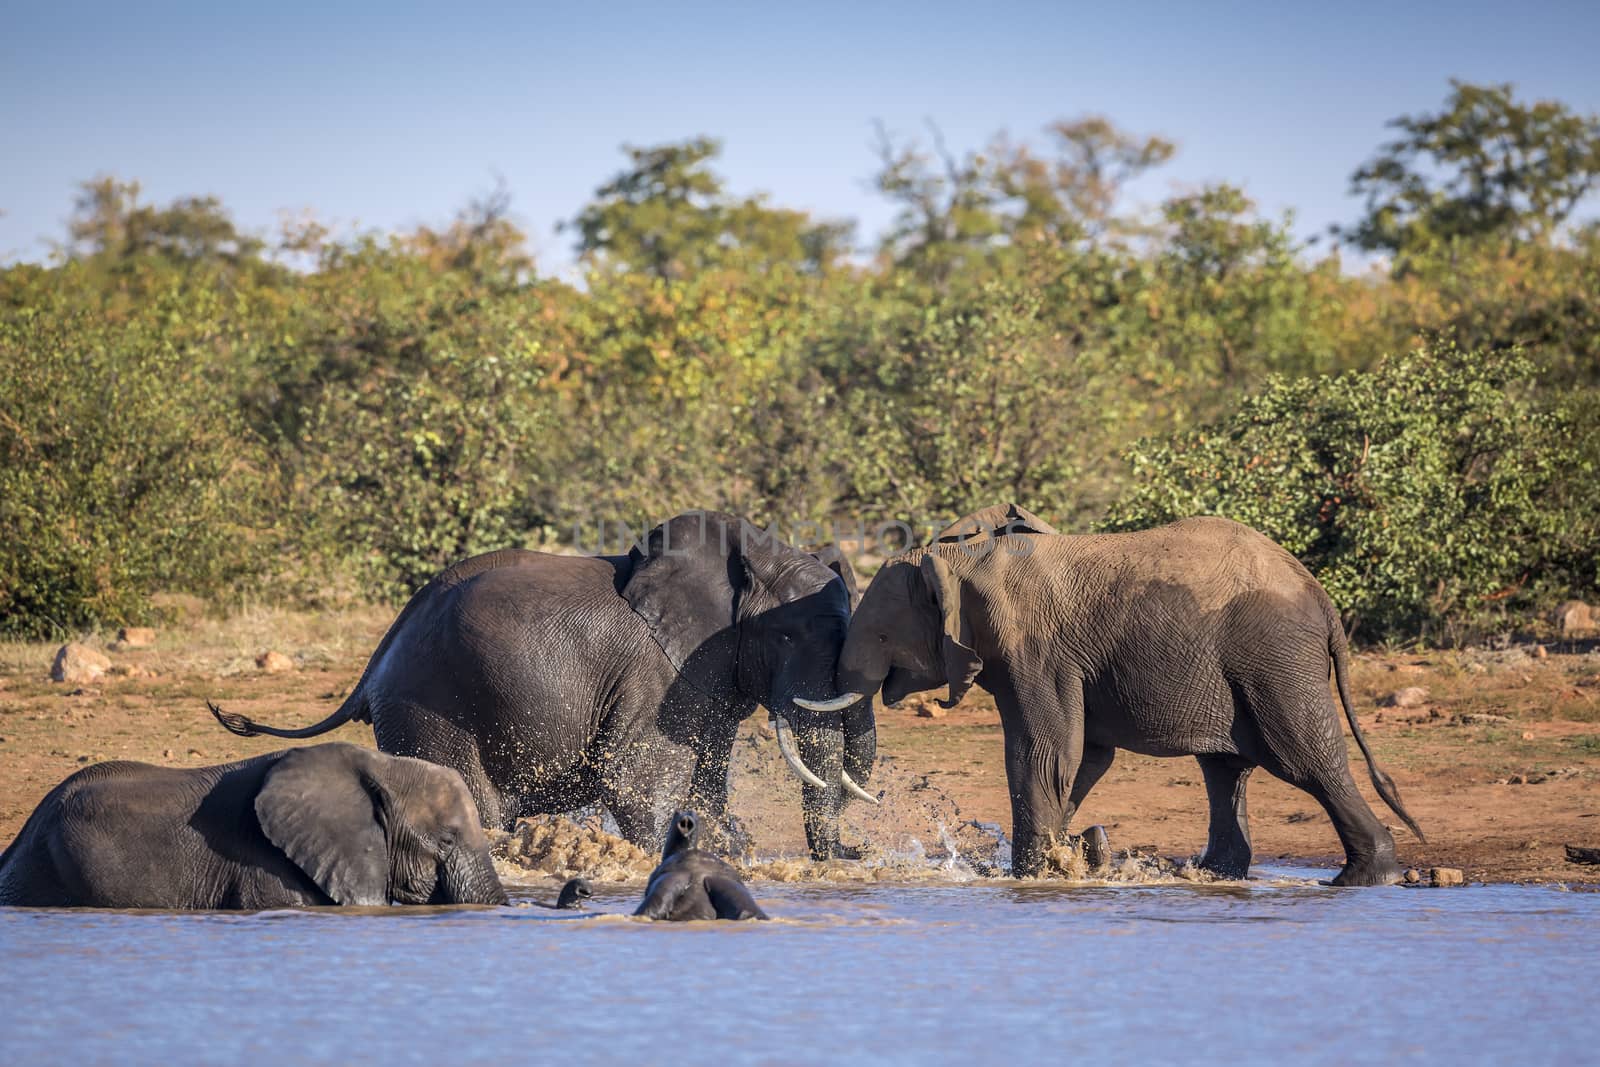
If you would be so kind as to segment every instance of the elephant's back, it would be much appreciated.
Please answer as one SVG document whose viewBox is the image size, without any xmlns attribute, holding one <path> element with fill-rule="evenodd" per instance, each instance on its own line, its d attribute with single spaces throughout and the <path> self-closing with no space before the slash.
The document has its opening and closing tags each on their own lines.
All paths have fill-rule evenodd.
<svg viewBox="0 0 1600 1067">
<path fill-rule="evenodd" d="M 1205 613 L 1224 609 L 1240 597 L 1277 596 L 1296 601 L 1321 588 L 1299 560 L 1265 535 L 1242 523 L 1215 516 L 1196 516 L 1146 530 L 1073 538 L 1081 543 L 1080 554 L 1093 560 L 1095 572 L 1105 577 L 1108 594 L 1124 600 L 1137 591 L 1178 598 L 1187 609 Z"/>
<path fill-rule="evenodd" d="M 581 764 L 623 674 L 640 655 L 665 661 L 617 589 L 626 560 L 513 551 L 467 561 L 440 575 L 430 596 L 411 609 L 364 686 L 381 749 L 453 765 L 472 783 L 476 767 L 504 789 L 562 780 Z"/>
<path fill-rule="evenodd" d="M 110 761 L 82 769 L 61 782 L 40 804 L 19 836 L 17 861 L 28 865 L 39 900 L 19 902 L 120 907 L 207 906 L 191 899 L 184 873 L 203 866 L 218 834 L 233 834 L 237 820 L 216 813 L 236 811 L 240 796 L 252 794 L 266 768 L 281 752 L 226 765 L 198 768 L 174 768 L 129 761 Z"/>
</svg>

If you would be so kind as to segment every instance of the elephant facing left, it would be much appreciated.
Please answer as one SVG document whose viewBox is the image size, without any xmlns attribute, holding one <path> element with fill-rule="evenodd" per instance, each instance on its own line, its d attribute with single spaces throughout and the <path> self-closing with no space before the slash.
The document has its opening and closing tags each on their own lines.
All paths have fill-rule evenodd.
<svg viewBox="0 0 1600 1067">
<path fill-rule="evenodd" d="M 208 909 L 254 909 L 309 905 L 504 904 L 508 901 L 494 869 L 471 796 L 456 771 L 417 759 L 396 757 L 341 742 L 277 752 L 221 766 L 180 769 L 120 761 L 95 764 L 68 777 L 44 798 L 0 859 L 0 906 Z"/>
</svg>

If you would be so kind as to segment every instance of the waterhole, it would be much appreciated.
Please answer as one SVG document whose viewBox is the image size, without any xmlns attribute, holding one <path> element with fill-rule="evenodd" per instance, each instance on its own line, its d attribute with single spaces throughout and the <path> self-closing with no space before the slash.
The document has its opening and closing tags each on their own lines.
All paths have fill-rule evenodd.
<svg viewBox="0 0 1600 1067">
<path fill-rule="evenodd" d="M 624 917 L 639 900 L 637 884 L 603 883 L 585 915 L 543 909 L 558 882 L 535 874 L 512 888 L 512 908 L 327 910 L 193 914 L 0 909 L 0 952 L 6 961 L 0 1023 L 8 1063 L 89 1062 L 463 1063 L 490 1062 L 965 1063 L 1247 1061 L 1345 1062 L 1426 1056 L 1433 1060 L 1586 1061 L 1594 1052 L 1594 961 L 1600 954 L 1600 895 L 1548 887 L 1478 886 L 1447 890 L 1335 889 L 1317 883 L 1333 872 L 1261 867 L 1251 882 L 1128 881 L 1084 884 L 971 877 L 926 861 L 933 874 L 913 880 L 751 880 L 772 923 L 653 924 Z"/>
</svg>

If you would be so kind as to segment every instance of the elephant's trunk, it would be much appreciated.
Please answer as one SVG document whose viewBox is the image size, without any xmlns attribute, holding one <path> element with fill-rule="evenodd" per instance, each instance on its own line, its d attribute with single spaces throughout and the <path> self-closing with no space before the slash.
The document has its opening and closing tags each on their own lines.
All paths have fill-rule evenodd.
<svg viewBox="0 0 1600 1067">
<path fill-rule="evenodd" d="M 495 869 L 486 845 L 477 849 L 459 848 L 445 861 L 444 888 L 450 903 L 505 905 L 509 901 Z"/>
<path fill-rule="evenodd" d="M 868 696 L 844 714 L 844 756 L 841 779 L 848 791 L 849 785 L 865 785 L 870 779 L 876 756 L 876 735 L 873 697 Z"/>
</svg>

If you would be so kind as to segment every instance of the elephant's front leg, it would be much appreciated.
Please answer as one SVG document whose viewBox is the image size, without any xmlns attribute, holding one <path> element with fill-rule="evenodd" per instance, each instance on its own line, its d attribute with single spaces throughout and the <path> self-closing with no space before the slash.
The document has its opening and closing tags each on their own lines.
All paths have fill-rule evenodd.
<svg viewBox="0 0 1600 1067">
<path fill-rule="evenodd" d="M 737 819 L 727 811 L 731 754 L 736 738 L 738 721 L 730 716 L 725 720 L 717 719 L 703 726 L 699 732 L 699 750 L 691 784 L 689 806 L 702 816 L 701 847 L 734 859 L 743 858 L 753 853 L 753 839 Z"/>
<path fill-rule="evenodd" d="M 696 739 L 697 756 L 691 782 L 689 805 L 706 820 L 720 820 L 725 815 L 729 789 L 729 768 L 738 725 L 730 716 L 728 721 L 714 719 L 705 723 L 698 729 Z"/>
<path fill-rule="evenodd" d="M 601 799 L 615 820 L 623 837 L 641 848 L 657 852 L 663 845 L 672 813 L 688 805 L 696 763 L 695 751 L 687 745 L 677 745 L 661 736 L 631 746 L 604 769 L 600 785 Z"/>
<path fill-rule="evenodd" d="M 1006 767 L 1013 812 L 1012 871 L 1015 877 L 1032 877 L 1042 872 L 1045 854 L 1065 823 L 1072 788 L 1083 758 L 1083 708 L 1081 690 L 1063 706 L 1054 703 L 1046 712 L 1037 705 L 1018 708 L 1013 715 L 1002 714 L 1006 748 Z"/>
</svg>

